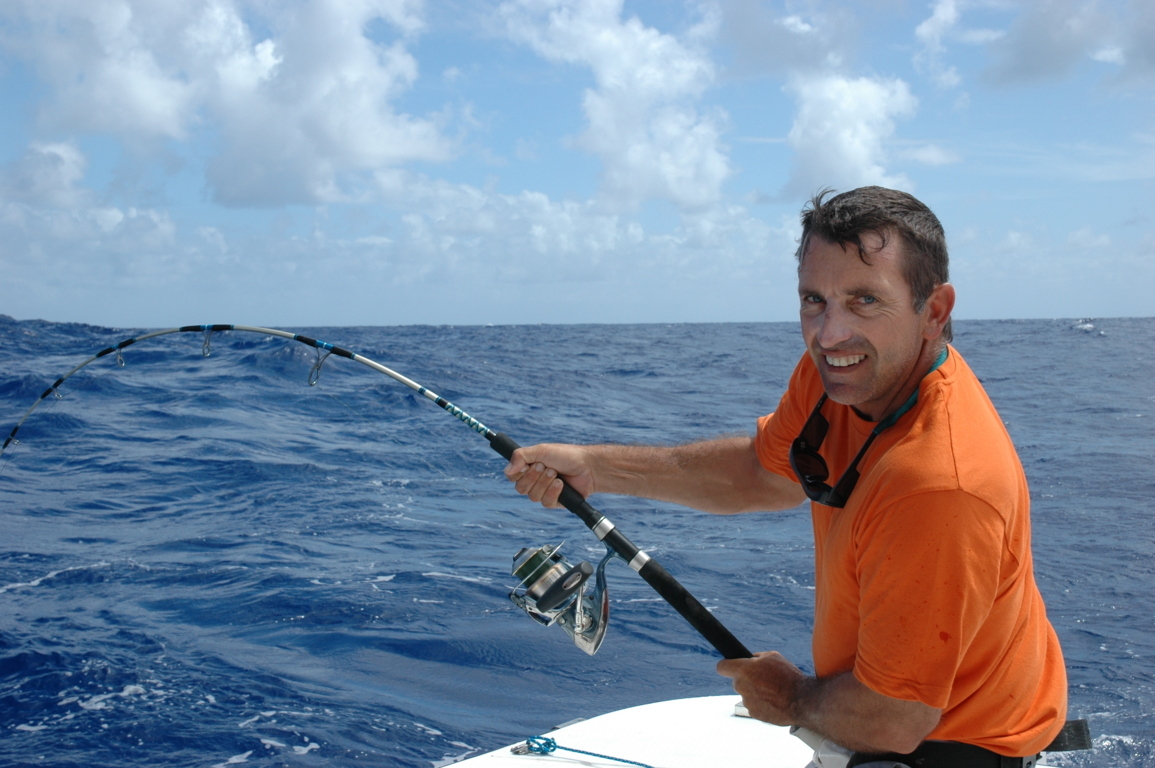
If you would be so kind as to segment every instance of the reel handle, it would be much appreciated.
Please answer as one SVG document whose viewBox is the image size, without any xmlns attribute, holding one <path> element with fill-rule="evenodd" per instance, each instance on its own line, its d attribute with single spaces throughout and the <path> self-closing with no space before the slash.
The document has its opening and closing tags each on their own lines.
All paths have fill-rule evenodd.
<svg viewBox="0 0 1155 768">
<path fill-rule="evenodd" d="M 633 569 L 726 659 L 750 658 L 753 654 L 687 590 L 655 560 L 635 545 L 563 479 L 563 488 L 558 501 L 576 516 Z M 511 460 L 513 452 L 521 446 L 502 432 L 491 432 L 486 435 L 492 448 L 507 460 Z"/>
</svg>

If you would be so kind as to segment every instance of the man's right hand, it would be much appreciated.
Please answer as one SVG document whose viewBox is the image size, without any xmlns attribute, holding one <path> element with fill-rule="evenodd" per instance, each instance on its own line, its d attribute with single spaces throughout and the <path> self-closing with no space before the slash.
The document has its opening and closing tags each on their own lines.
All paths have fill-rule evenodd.
<svg viewBox="0 0 1155 768">
<path fill-rule="evenodd" d="M 507 478 L 514 483 L 517 491 L 548 508 L 560 508 L 558 497 L 563 487 L 561 476 L 585 498 L 596 491 L 589 453 L 583 446 L 563 444 L 539 444 L 517 449 L 504 471 Z"/>
</svg>

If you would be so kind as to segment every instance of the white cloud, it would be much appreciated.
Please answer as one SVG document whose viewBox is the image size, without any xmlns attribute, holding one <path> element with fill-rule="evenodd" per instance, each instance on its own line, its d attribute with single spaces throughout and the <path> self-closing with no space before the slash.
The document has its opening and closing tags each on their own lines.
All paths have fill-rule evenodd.
<svg viewBox="0 0 1155 768">
<path fill-rule="evenodd" d="M 726 206 L 683 215 L 681 224 L 668 233 L 648 233 L 638 221 L 607 210 L 595 201 L 554 201 L 541 192 L 528 191 L 513 195 L 492 193 L 466 184 L 455 184 L 402 171 L 389 171 L 379 175 L 382 195 L 389 205 L 403 211 L 402 226 L 387 256 L 394 279 L 406 281 L 429 279 L 452 267 L 458 276 L 481 281 L 504 280 L 537 283 L 561 279 L 605 282 L 624 277 L 666 274 L 676 262 L 683 275 L 719 275 L 741 266 L 764 262 L 778 233 L 750 216 L 746 208 Z M 492 253 L 502 253 L 500 260 L 489 258 Z"/>
<path fill-rule="evenodd" d="M 87 158 L 75 144 L 66 142 L 45 143 L 33 142 L 22 158 L 0 169 L 0 199 L 53 208 L 64 208 L 86 204 L 91 194 L 77 185 L 83 180 L 88 164 Z"/>
<path fill-rule="evenodd" d="M 1034 252 L 1034 240 L 1030 234 L 1019 231 L 1012 230 L 1007 232 L 997 246 L 1000 251 L 1007 253 L 1030 253 Z"/>
<path fill-rule="evenodd" d="M 1142 316 L 1150 314 L 1152 304 L 1143 290 L 1125 304 L 1119 304 L 1117 286 L 1121 284 L 1143 286 L 1152 284 L 1155 279 L 1150 238 L 1145 245 L 1142 237 L 1115 230 L 1111 235 L 1097 227 L 1083 227 L 1070 231 L 1041 222 L 1024 222 L 1030 229 L 992 229 L 975 232 L 971 238 L 952 237 L 952 276 L 965 307 L 963 317 L 1019 317 Z M 1034 290 L 1024 291 L 1022 286 L 1031 286 Z"/>
<path fill-rule="evenodd" d="M 616 204 L 635 205 L 649 198 L 665 198 L 686 209 L 705 207 L 719 200 L 721 185 L 730 173 L 730 163 L 720 142 L 725 115 L 717 110 L 702 115 L 693 105 L 715 78 L 714 66 L 707 52 L 694 42 L 711 34 L 709 17 L 682 40 L 644 25 L 637 17 L 622 19 L 622 0 L 524 0 L 504 3 L 500 10 L 510 37 L 526 44 L 549 61 L 586 65 L 592 70 L 598 87 L 585 91 L 583 105 L 588 124 L 576 144 L 602 159 L 604 193 Z"/>
<path fill-rule="evenodd" d="M 50 210 L 0 201 L 0 275 L 0 303 L 10 315 L 136 326 L 160 326 L 213 321 L 277 325 L 517 322 L 645 322 L 785 319 L 793 302 L 795 223 L 773 228 L 738 205 L 682 214 L 679 225 L 648 231 L 639 221 L 609 212 L 594 201 L 559 201 L 539 192 L 504 194 L 397 170 L 380 171 L 382 199 L 391 211 L 390 224 L 375 226 L 375 234 L 343 233 L 339 221 L 322 207 L 310 215 L 298 210 L 283 215 L 286 224 L 258 238 L 243 230 L 178 224 L 158 210 L 101 208 Z"/>
<path fill-rule="evenodd" d="M 183 3 L 138 4 L 129 0 L 15 0 L 3 13 L 7 28 L 1 39 L 5 48 L 32 63 L 39 76 L 52 88 L 52 96 L 42 105 L 41 120 L 62 132 L 99 132 L 183 139 L 194 108 L 195 89 L 169 58 L 175 31 L 190 20 L 189 7 Z"/>
<path fill-rule="evenodd" d="M 1106 3 L 1095 0 L 1034 0 L 1021 3 L 1022 10 L 1005 36 L 993 42 L 992 49 L 997 58 L 989 73 L 993 80 L 1000 83 L 1019 83 L 1064 78 L 1080 63 L 1089 60 L 1117 67 L 1119 72 L 1112 74 L 1121 82 L 1150 82 L 1155 75 L 1155 51 L 1151 41 L 1155 35 L 1155 5 L 1148 0 Z"/>
<path fill-rule="evenodd" d="M 945 65 L 942 60 L 945 50 L 943 39 L 957 24 L 960 18 L 960 13 L 957 0 L 939 0 L 935 4 L 931 16 L 916 28 L 915 35 L 922 46 L 921 50 L 914 56 L 914 62 L 916 69 L 927 74 L 939 87 L 950 88 L 960 85 L 961 79 L 955 67 Z"/>
<path fill-rule="evenodd" d="M 1084 227 L 1080 229 L 1072 232 L 1068 235 L 1067 243 L 1081 251 L 1092 250 L 1100 250 L 1110 247 L 1111 243 L 1111 239 L 1109 235 L 1105 233 L 1095 233 L 1088 227 Z"/>
<path fill-rule="evenodd" d="M 1119 44 L 1122 51 L 1120 57 L 1124 60 L 1123 79 L 1127 81 L 1150 84 L 1155 81 L 1155 46 L 1151 45 L 1155 37 L 1155 4 L 1147 0 L 1132 0 L 1127 4 Z"/>
<path fill-rule="evenodd" d="M 941 166 L 960 162 L 962 158 L 957 153 L 934 144 L 927 144 L 906 149 L 902 152 L 903 156 L 925 165 L 932 166 Z"/>
<path fill-rule="evenodd" d="M 1126 64 L 1126 58 L 1123 48 L 1117 45 L 1109 45 L 1091 53 L 1090 55 L 1093 60 L 1103 63 L 1117 64 L 1121 66 Z"/>
<path fill-rule="evenodd" d="M 796 76 L 786 88 L 798 102 L 798 110 L 788 137 L 789 144 L 796 152 L 795 165 L 785 191 L 788 196 L 805 196 L 829 185 L 837 189 L 847 189 L 869 184 L 911 189 L 913 183 L 901 174 L 889 174 L 884 166 L 886 158 L 885 144 L 895 131 L 895 119 L 913 116 L 919 103 L 905 82 L 898 79 L 850 78 L 838 75 Z"/>
<path fill-rule="evenodd" d="M 228 205 L 254 205 L 337 200 L 357 192 L 348 184 L 357 174 L 416 160 L 445 160 L 452 150 L 434 121 L 396 113 L 389 104 L 417 81 L 418 65 L 401 39 L 388 46 L 371 41 L 362 32 L 371 19 L 386 19 L 408 33 L 420 25 L 406 10 L 412 4 L 377 2 L 343 3 L 334 1 L 296 6 L 278 15 L 279 39 L 253 44 L 240 18 L 206 14 L 206 24 L 221 25 L 204 36 L 222 47 L 205 51 L 204 69 L 214 65 L 218 74 L 208 107 L 216 114 L 224 141 L 222 152 L 209 164 L 208 174 L 216 199 Z"/>
<path fill-rule="evenodd" d="M 721 38 L 734 53 L 736 69 L 743 73 L 779 75 L 790 72 L 812 72 L 827 71 L 841 66 L 854 46 L 856 22 L 850 9 L 810 3 L 804 4 L 805 14 L 797 12 L 778 15 L 772 4 L 757 0 L 722 0 L 716 3 Z M 793 11 L 796 4 L 787 4 Z"/>
<path fill-rule="evenodd" d="M 229 251 L 229 246 L 223 233 L 216 227 L 202 226 L 197 228 L 197 233 L 209 248 L 223 254 Z"/>
<path fill-rule="evenodd" d="M 167 283 L 187 273 L 188 266 L 181 258 L 177 226 L 167 211 L 141 206 L 116 207 L 102 203 L 94 192 L 83 185 L 89 162 L 83 151 L 72 142 L 33 142 L 20 159 L 0 168 L 0 242 L 5 243 L 0 258 L 7 302 L 22 294 L 41 294 L 47 288 L 68 285 L 81 292 L 108 281 L 139 285 L 159 276 Z"/>
<path fill-rule="evenodd" d="M 184 139 L 207 126 L 218 139 L 218 153 L 206 172 L 215 199 L 230 205 L 263 205 L 330 200 L 349 194 L 358 174 L 414 160 L 443 160 L 452 152 L 436 120 L 396 113 L 391 104 L 417 80 L 417 65 L 405 42 L 422 28 L 417 0 L 321 0 L 309 3 L 242 4 L 242 0 L 193 0 L 177 3 L 136 0 L 21 0 L 0 13 L 3 48 L 30 63 L 51 92 L 41 105 L 41 122 L 53 132 L 71 134 L 107 133 L 134 145 L 141 139 Z M 365 34 L 371 21 L 385 20 L 401 37 L 390 43 L 375 42 Z M 268 39 L 254 39 L 253 28 L 271 29 Z"/>
<path fill-rule="evenodd" d="M 1086 55 L 1088 46 L 1104 34 L 1107 19 L 1093 3 L 1082 0 L 1041 0 L 1040 2 L 1028 3 L 1013 25 L 1008 35 L 997 43 L 995 49 L 1000 58 L 992 71 L 994 78 L 1000 82 L 1029 81 L 1064 75 Z"/>
<path fill-rule="evenodd" d="M 779 20 L 780 25 L 792 33 L 799 35 L 805 35 L 815 32 L 815 27 L 808 23 L 801 17 L 797 15 L 790 15 Z"/>
<path fill-rule="evenodd" d="M 957 87 L 963 82 L 957 67 L 946 62 L 948 41 L 959 42 L 970 45 L 987 45 L 1005 36 L 1005 30 L 967 28 L 962 25 L 963 12 L 985 4 L 974 0 L 936 0 L 932 7 L 931 15 L 915 28 L 915 37 L 920 47 L 912 59 L 917 72 L 927 77 L 939 87 L 946 89 Z"/>
<path fill-rule="evenodd" d="M 63 209 L 30 206 L 22 203 L 0 201 L 0 237 L 6 245 L 0 263 L 6 278 L 5 291 L 18 291 L 18 285 L 70 285 L 82 292 L 107 281 L 141 283 L 161 275 L 166 283 L 175 280 L 188 271 L 179 258 L 176 225 L 166 212 L 153 209 L 119 208 L 96 205 Z"/>
<path fill-rule="evenodd" d="M 197 302 L 217 301 L 214 296 L 234 295 L 248 317 L 254 310 L 242 301 L 245 291 L 259 292 L 265 312 L 282 296 L 300 296 L 306 287 L 328 282 L 336 275 L 364 295 L 431 297 L 423 321 L 437 317 L 435 297 L 445 290 L 499 292 L 509 285 L 554 292 L 564 282 L 577 297 L 624 290 L 621 286 L 667 286 L 691 295 L 695 286 L 734 284 L 748 291 L 773 277 L 773 285 L 791 285 L 795 226 L 772 227 L 753 217 L 743 206 L 722 206 L 683 215 L 678 226 L 649 232 L 638 220 L 607 211 L 595 201 L 554 200 L 542 192 L 501 193 L 401 170 L 384 170 L 378 173 L 378 195 L 393 213 L 393 223 L 372 234 L 343 235 L 339 222 L 319 210 L 312 219 L 265 238 L 250 238 L 233 228 L 179 223 L 162 210 L 91 205 L 60 210 L 0 199 L 0 273 L 15 277 L 0 286 L 0 298 L 11 305 L 21 293 L 59 297 L 60 310 L 98 285 L 117 294 L 142 288 L 157 296 L 181 293 L 180 311 L 198 313 Z M 350 322 L 352 307 L 329 306 L 328 322 Z M 174 307 L 152 316 L 155 323 L 185 322 L 172 314 Z M 717 314 L 726 301 L 712 298 L 702 304 Z M 101 296 L 87 296 L 88 304 L 100 304 Z M 672 313 L 647 316 L 651 319 L 676 316 Z M 406 321 L 401 315 L 391 314 L 392 322 Z"/>
<path fill-rule="evenodd" d="M 983 45 L 991 43 L 1004 37 L 1006 34 L 1006 30 L 986 29 L 963 29 L 956 32 L 957 39 L 964 43 L 974 45 Z"/>
</svg>

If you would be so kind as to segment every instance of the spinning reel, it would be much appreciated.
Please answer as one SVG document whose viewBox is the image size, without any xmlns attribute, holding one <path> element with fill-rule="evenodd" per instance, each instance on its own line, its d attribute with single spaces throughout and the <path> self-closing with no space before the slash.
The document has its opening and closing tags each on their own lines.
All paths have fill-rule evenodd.
<svg viewBox="0 0 1155 768">
<path fill-rule="evenodd" d="M 607 546 L 607 553 L 596 567 L 584 561 L 572 566 L 559 551 L 561 544 L 552 547 L 522 548 L 513 559 L 512 575 L 521 581 L 509 595 L 510 600 L 543 626 L 557 624 L 570 636 L 576 646 L 590 655 L 595 655 L 604 638 L 609 621 L 609 601 L 604 570 L 607 563 L 617 554 Z M 587 582 L 594 575 L 593 589 L 587 592 Z"/>
</svg>

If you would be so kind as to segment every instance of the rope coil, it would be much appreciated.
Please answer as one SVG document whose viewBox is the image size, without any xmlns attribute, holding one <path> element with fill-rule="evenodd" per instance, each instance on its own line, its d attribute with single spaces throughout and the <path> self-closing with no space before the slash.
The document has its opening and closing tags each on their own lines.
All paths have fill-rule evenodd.
<svg viewBox="0 0 1155 768">
<path fill-rule="evenodd" d="M 644 768 L 652 768 L 654 767 L 644 763 L 583 750 L 558 745 L 555 739 L 543 736 L 534 736 L 527 739 L 524 745 L 518 745 L 511 750 L 517 754 L 535 754 L 548 755 L 558 750 L 562 750 L 637 766 Z"/>
</svg>

